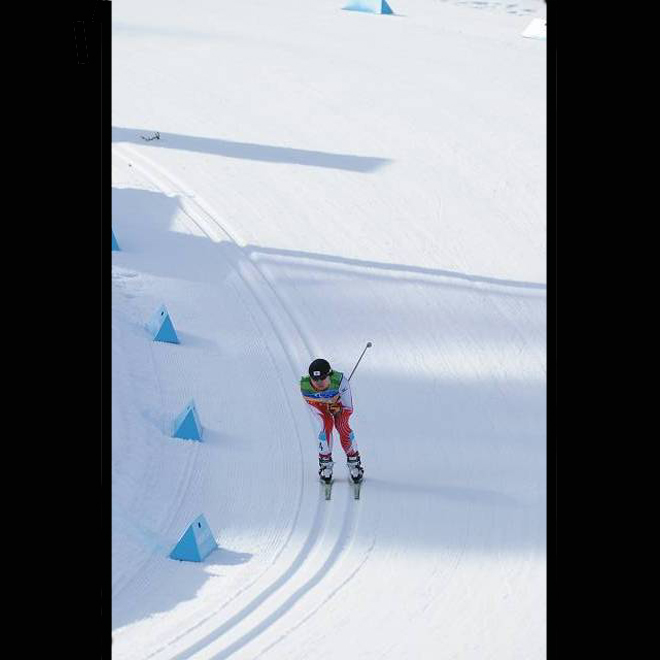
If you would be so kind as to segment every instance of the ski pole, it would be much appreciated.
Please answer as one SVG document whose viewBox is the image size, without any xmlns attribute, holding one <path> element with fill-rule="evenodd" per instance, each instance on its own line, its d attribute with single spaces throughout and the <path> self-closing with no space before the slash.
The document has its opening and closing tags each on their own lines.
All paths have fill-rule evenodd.
<svg viewBox="0 0 660 660">
<path fill-rule="evenodd" d="M 356 369 L 365 353 L 368 348 L 372 346 L 372 342 L 367 342 L 367 343 L 355 366 L 352 371 L 349 377 L 348 376 L 348 380 L 349 382 L 351 378 Z"/>
</svg>

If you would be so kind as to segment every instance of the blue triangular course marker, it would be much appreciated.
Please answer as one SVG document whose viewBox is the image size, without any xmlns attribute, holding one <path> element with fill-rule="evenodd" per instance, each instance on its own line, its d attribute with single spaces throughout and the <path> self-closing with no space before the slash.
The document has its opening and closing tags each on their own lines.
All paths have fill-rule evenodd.
<svg viewBox="0 0 660 660">
<path fill-rule="evenodd" d="M 173 426 L 172 437 L 200 441 L 202 440 L 202 427 L 193 401 L 192 399 L 176 419 Z"/>
<path fill-rule="evenodd" d="M 203 514 L 202 514 L 191 523 L 169 555 L 170 558 L 182 561 L 190 561 L 201 562 L 214 550 L 218 548 L 218 546 L 207 522 Z"/>
<path fill-rule="evenodd" d="M 342 8 L 346 10 L 357 11 L 379 14 L 394 14 L 391 8 L 385 0 L 354 0 L 348 5 Z"/>
<path fill-rule="evenodd" d="M 180 343 L 168 312 L 164 304 L 162 305 L 146 325 L 154 341 L 174 343 Z"/>
<path fill-rule="evenodd" d="M 112 251 L 120 251 L 120 249 L 115 236 L 114 233 L 113 229 L 112 232 Z"/>
</svg>

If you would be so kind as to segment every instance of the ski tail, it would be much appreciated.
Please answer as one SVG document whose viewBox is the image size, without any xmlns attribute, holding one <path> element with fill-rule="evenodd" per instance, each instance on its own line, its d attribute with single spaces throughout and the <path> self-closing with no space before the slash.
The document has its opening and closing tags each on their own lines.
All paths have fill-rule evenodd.
<svg viewBox="0 0 660 660">
<path fill-rule="evenodd" d="M 333 481 L 327 482 L 322 481 L 323 489 L 325 500 L 331 500 L 332 490 Z"/>
</svg>

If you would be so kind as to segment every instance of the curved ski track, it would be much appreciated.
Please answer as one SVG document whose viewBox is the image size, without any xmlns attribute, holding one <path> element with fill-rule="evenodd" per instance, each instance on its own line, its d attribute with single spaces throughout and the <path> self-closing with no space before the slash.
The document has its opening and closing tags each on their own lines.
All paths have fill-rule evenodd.
<svg viewBox="0 0 660 660">
<path fill-rule="evenodd" d="M 359 505 L 342 482 L 335 484 L 332 503 L 323 501 L 315 488 L 308 488 L 307 497 L 318 497 L 318 503 L 311 526 L 301 547 L 287 567 L 275 578 L 270 577 L 267 585 L 257 586 L 284 555 L 298 522 L 307 482 L 303 477 L 294 520 L 288 537 L 269 565 L 254 579 L 215 610 L 149 654 L 146 658 L 189 658 L 193 657 L 228 658 L 256 639 L 284 617 L 300 600 L 321 584 L 331 568 L 345 559 L 354 539 L 359 516 Z M 241 246 L 234 233 L 219 221 L 208 205 L 187 187 L 152 161 L 132 148 L 114 144 L 112 153 L 129 163 L 160 191 L 166 194 L 185 194 L 180 199 L 181 209 L 191 223 L 213 241 L 227 240 L 235 249 L 237 259 L 231 265 L 268 320 L 290 365 L 294 381 L 299 377 L 300 360 L 311 354 L 310 345 L 273 285 Z M 329 586 L 327 595 L 300 620 L 288 626 L 286 631 L 262 650 L 253 652 L 260 657 L 314 615 L 348 583 L 366 562 L 375 544 L 375 536 L 370 545 L 346 571 L 347 577 L 333 588 Z M 247 602 L 231 617 L 224 619 L 221 612 L 240 598 Z M 298 431 L 301 471 L 311 470 L 305 463 L 301 434 Z M 293 417 L 292 405 L 284 383 L 280 379 L 280 388 Z M 186 485 L 179 485 L 181 502 L 190 484 L 191 476 L 189 471 Z M 192 641 L 193 633 L 200 634 L 203 626 L 204 637 Z M 231 641 L 224 639 L 227 634 L 239 637 Z"/>
</svg>

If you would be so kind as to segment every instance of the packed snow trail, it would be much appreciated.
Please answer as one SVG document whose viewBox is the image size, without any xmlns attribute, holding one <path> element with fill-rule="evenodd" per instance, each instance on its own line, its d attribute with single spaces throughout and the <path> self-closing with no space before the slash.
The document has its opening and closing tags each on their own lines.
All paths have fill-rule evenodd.
<svg viewBox="0 0 660 660">
<path fill-rule="evenodd" d="M 545 658 L 545 44 L 519 37 L 534 10 L 544 12 L 543 3 L 520 2 L 515 13 L 430 0 L 391 2 L 397 16 L 383 17 L 344 11 L 331 0 L 234 3 L 198 0 L 183 13 L 175 0 L 113 4 L 113 228 L 122 251 L 113 253 L 112 377 L 113 451 L 113 658 L 313 658 L 320 647 L 349 658 Z M 366 470 L 361 499 L 354 501 L 338 440 L 332 501 L 323 501 L 316 473 L 316 432 L 298 390 L 298 380 L 313 357 L 326 357 L 336 369 L 349 372 L 367 339 L 374 342 L 351 382 L 356 406 L 352 421 Z M 166 558 L 184 528 L 203 512 L 221 547 L 199 565 Z M 204 429 L 202 444 L 169 438 L 171 419 L 194 396 Z M 176 346 L 151 342 L 143 323 L 165 302 L 182 341 Z"/>
</svg>

